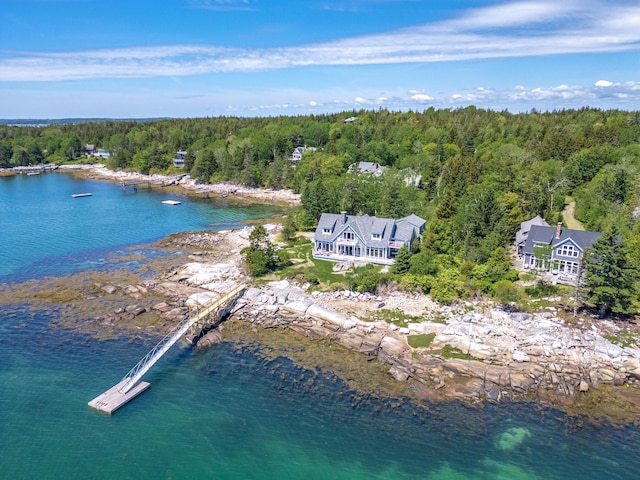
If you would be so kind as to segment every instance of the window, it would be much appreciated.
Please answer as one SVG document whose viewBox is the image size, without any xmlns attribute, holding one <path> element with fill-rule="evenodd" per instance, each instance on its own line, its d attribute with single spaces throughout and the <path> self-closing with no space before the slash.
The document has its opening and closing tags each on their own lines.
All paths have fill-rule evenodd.
<svg viewBox="0 0 640 480">
<path fill-rule="evenodd" d="M 354 238 L 354 233 L 352 232 L 344 232 L 343 237 L 344 240 L 353 240 Z"/>
<path fill-rule="evenodd" d="M 375 240 L 380 240 L 381 238 L 381 234 L 377 233 L 373 233 L 372 235 L 372 239 Z"/>
<path fill-rule="evenodd" d="M 329 228 L 323 228 L 323 229 L 322 233 L 325 234 L 331 234 L 331 229 Z"/>
<path fill-rule="evenodd" d="M 563 244 L 557 252 L 558 255 L 563 256 L 574 257 L 578 257 L 579 253 L 578 249 L 576 249 L 573 245 L 569 244 Z"/>
<path fill-rule="evenodd" d="M 366 256 L 376 258 L 385 258 L 385 250 L 381 248 L 367 248 L 366 251 Z"/>
</svg>

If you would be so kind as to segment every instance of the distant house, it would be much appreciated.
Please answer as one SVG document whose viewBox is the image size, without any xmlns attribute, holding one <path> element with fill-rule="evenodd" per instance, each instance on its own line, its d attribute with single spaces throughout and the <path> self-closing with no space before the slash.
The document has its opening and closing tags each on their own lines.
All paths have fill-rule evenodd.
<svg viewBox="0 0 640 480">
<path fill-rule="evenodd" d="M 95 152 L 95 145 L 91 144 L 86 144 L 84 147 L 85 154 L 88 156 L 93 156 Z"/>
<path fill-rule="evenodd" d="M 349 124 L 354 122 L 357 118 L 352 116 L 353 117 L 346 118 L 344 121 L 344 123 Z"/>
<path fill-rule="evenodd" d="M 414 187 L 419 188 L 421 180 L 421 175 L 417 173 L 411 168 L 406 168 L 399 171 L 399 174 L 404 181 L 407 187 Z"/>
<path fill-rule="evenodd" d="M 108 158 L 111 156 L 110 152 L 105 151 L 103 148 L 99 148 L 98 150 L 94 152 L 93 156 L 105 159 L 103 158 Z"/>
<path fill-rule="evenodd" d="M 537 216 L 529 220 L 521 223 L 520 228 L 516 234 L 515 245 L 516 253 L 518 258 L 522 258 L 524 250 L 524 246 L 528 236 L 530 230 L 533 225 L 549 226 L 547 222 L 540 216 Z"/>
<path fill-rule="evenodd" d="M 188 152 L 181 150 L 179 150 L 176 155 L 176 158 L 173 159 L 173 163 L 174 167 L 181 168 L 185 167 L 184 166 L 185 157 L 187 153 Z"/>
<path fill-rule="evenodd" d="M 363 174 L 364 173 L 369 173 L 375 176 L 380 176 L 385 171 L 385 167 L 380 165 L 379 163 L 371 162 L 359 162 L 358 164 L 354 164 L 350 166 L 349 171 L 353 173 Z"/>
<path fill-rule="evenodd" d="M 367 215 L 361 216 L 348 215 L 343 212 L 339 214 L 323 213 L 320 219 L 314 235 L 314 243 L 313 254 L 314 258 L 336 261 L 354 261 L 387 265 L 392 264 L 399 249 L 404 246 L 413 249 L 420 237 L 426 224 L 425 220 L 413 214 L 399 220 L 371 217 Z"/>
<path fill-rule="evenodd" d="M 314 147 L 301 146 L 297 147 L 296 147 L 289 158 L 290 162 L 295 166 L 302 158 L 302 154 L 306 151 L 310 151 L 312 152 L 318 150 Z"/>
<path fill-rule="evenodd" d="M 586 251 L 602 234 L 598 232 L 583 231 L 563 228 L 559 222 L 556 227 L 537 225 L 531 225 L 523 249 L 523 269 L 539 269 L 548 273 L 554 283 L 562 283 L 572 285 L 576 284 L 580 274 L 582 260 Z M 536 257 L 535 246 L 542 246 L 547 245 L 552 247 L 550 257 L 547 261 Z"/>
</svg>

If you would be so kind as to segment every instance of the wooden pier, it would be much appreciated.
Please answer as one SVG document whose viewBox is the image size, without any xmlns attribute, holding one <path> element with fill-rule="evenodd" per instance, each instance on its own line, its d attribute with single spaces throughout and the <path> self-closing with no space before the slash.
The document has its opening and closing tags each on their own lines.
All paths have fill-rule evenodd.
<svg viewBox="0 0 640 480">
<path fill-rule="evenodd" d="M 148 388 L 151 384 L 141 381 L 142 376 L 189 330 L 194 337 L 199 337 L 203 332 L 218 325 L 225 316 L 229 314 L 236 301 L 246 290 L 246 285 L 240 285 L 210 304 L 191 312 L 190 318 L 166 336 L 137 364 L 124 376 L 120 382 L 89 402 L 89 406 L 103 412 L 110 414 L 134 398 Z"/>
</svg>

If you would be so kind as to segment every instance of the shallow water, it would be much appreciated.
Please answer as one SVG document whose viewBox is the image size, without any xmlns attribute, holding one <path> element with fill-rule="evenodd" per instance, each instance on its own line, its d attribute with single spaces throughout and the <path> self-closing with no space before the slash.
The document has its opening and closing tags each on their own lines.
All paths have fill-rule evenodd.
<svg viewBox="0 0 640 480">
<path fill-rule="evenodd" d="M 638 477 L 640 436 L 635 428 L 581 427 L 557 411 L 524 404 L 507 404 L 470 408 L 455 402 L 418 408 L 402 398 L 392 402 L 357 395 L 330 372 L 300 369 L 285 358 L 266 360 L 259 349 L 224 343 L 202 352 L 175 346 L 145 377 L 152 388 L 111 416 L 90 409 L 87 402 L 117 382 L 153 345 L 155 339 L 100 341 L 51 326 L 59 313 L 24 304 L 0 307 L 0 479 L 131 478 L 304 479 L 632 479 Z M 6 211 L 15 223 L 22 220 L 13 210 L 27 212 L 43 211 L 40 222 L 31 217 L 14 230 L 29 240 L 29 249 L 18 242 L 2 253 L 3 282 L 105 267 L 109 253 L 180 230 L 206 228 L 221 215 L 207 202 L 159 208 L 162 192 L 121 193 L 117 185 L 79 181 L 62 174 L 40 176 L 41 189 L 29 184 L 36 176 L 0 181 L 0 202 L 3 246 L 8 243 Z M 64 215 L 62 204 L 89 200 L 127 217 L 127 232 L 120 232 L 122 223 L 102 220 L 90 204 L 67 206 Z M 262 212 L 223 212 L 232 224 Z M 92 190 L 94 197 L 72 200 L 69 194 Z M 78 224 L 95 229 L 89 241 Z M 47 203 L 33 196 L 36 191 L 47 191 Z"/>
</svg>

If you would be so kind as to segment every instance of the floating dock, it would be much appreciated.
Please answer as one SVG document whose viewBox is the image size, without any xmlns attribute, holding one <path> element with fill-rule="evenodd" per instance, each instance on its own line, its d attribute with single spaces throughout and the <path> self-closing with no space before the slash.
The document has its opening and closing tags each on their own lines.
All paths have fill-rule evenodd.
<svg viewBox="0 0 640 480">
<path fill-rule="evenodd" d="M 74 198 L 76 198 L 92 196 L 92 193 L 81 193 L 77 194 L 74 194 L 70 195 Z"/>
<path fill-rule="evenodd" d="M 241 284 L 201 310 L 199 308 L 185 321 L 178 325 L 176 329 L 169 333 L 141 360 L 130 370 L 120 382 L 89 402 L 88 405 L 100 411 L 110 414 L 128 402 L 147 389 L 151 384 L 140 381 L 143 375 L 188 331 L 193 329 L 196 335 L 200 335 L 205 329 L 213 327 L 223 318 L 230 313 L 237 299 L 243 294 L 248 286 Z"/>
<path fill-rule="evenodd" d="M 91 407 L 108 414 L 111 414 L 125 404 L 147 389 L 150 385 L 150 383 L 142 381 L 137 382 L 134 386 L 124 394 L 120 392 L 128 381 L 126 378 L 119 383 L 92 400 L 87 404 Z"/>
<path fill-rule="evenodd" d="M 168 205 L 180 205 L 181 203 L 180 201 L 172 200 L 166 200 L 162 201 L 162 203 Z"/>
</svg>

